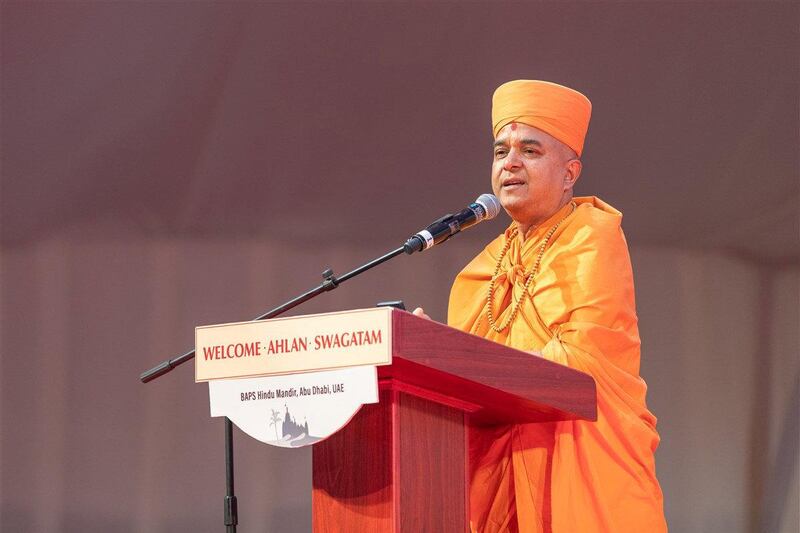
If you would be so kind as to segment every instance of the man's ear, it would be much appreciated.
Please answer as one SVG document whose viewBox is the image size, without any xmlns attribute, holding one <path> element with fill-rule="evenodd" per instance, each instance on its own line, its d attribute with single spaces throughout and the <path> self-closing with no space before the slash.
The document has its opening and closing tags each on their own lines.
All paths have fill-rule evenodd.
<svg viewBox="0 0 800 533">
<path fill-rule="evenodd" d="M 567 164 L 563 183 L 565 191 L 572 189 L 580 176 L 582 169 L 582 162 L 578 159 L 570 159 Z"/>
</svg>

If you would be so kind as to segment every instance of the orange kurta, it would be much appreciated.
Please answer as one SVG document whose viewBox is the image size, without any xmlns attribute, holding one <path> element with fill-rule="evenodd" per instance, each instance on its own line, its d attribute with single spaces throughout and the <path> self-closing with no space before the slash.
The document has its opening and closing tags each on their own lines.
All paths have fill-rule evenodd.
<svg viewBox="0 0 800 533">
<path fill-rule="evenodd" d="M 525 291 L 525 275 L 535 262 L 545 235 L 562 218 L 543 255 L 537 276 L 512 323 L 499 334 L 489 327 L 485 309 L 488 288 L 499 256 L 515 226 L 514 223 L 458 274 L 451 292 L 448 324 L 514 348 L 539 352 L 546 358 L 590 374 L 597 381 L 597 422 L 573 421 L 496 428 L 492 436 L 474 434 L 469 448 L 473 467 L 469 514 L 473 529 L 482 533 L 507 531 L 573 533 L 609 532 L 654 533 L 666 531 L 662 494 L 655 475 L 654 452 L 659 442 L 655 419 L 645 404 L 646 385 L 639 375 L 640 348 L 630 259 L 621 226 L 621 214 L 597 198 L 575 198 L 576 208 L 568 204 L 546 222 L 531 231 L 522 245 L 514 235 L 495 282 L 493 314 L 499 326 Z"/>
</svg>

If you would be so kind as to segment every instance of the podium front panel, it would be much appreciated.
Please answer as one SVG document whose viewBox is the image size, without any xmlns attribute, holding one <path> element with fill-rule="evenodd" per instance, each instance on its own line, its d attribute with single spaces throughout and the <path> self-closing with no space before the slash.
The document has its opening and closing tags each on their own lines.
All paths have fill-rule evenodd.
<svg viewBox="0 0 800 533">
<path fill-rule="evenodd" d="M 315 533 L 348 531 L 414 533 L 426 531 L 445 532 L 462 532 L 467 530 L 467 456 L 467 436 L 464 413 L 458 409 L 393 389 L 382 390 L 380 404 L 366 405 L 343 430 L 313 447 L 313 525 Z"/>
</svg>

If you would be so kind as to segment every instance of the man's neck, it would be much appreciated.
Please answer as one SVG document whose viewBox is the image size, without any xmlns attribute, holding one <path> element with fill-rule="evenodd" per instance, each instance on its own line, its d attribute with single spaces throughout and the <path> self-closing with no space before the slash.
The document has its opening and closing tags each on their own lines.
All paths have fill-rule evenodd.
<svg viewBox="0 0 800 533">
<path fill-rule="evenodd" d="M 559 211 L 572 200 L 572 195 L 565 195 L 557 209 L 543 218 L 532 223 L 527 223 L 517 222 L 517 232 L 520 243 L 524 243 L 529 232 L 536 229 L 540 224 L 550 219 L 553 215 Z"/>
<path fill-rule="evenodd" d="M 520 243 L 524 243 L 526 238 L 527 233 L 530 229 L 535 227 L 535 225 L 529 225 L 531 224 L 525 225 L 519 223 L 517 227 L 517 233 Z"/>
</svg>

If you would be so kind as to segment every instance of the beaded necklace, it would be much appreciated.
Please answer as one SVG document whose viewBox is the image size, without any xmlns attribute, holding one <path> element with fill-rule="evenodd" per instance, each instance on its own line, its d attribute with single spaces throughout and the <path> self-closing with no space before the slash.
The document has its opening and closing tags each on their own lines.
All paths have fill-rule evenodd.
<svg viewBox="0 0 800 533">
<path fill-rule="evenodd" d="M 517 233 L 516 227 L 509 236 L 504 247 L 499 256 L 494 273 L 490 281 L 489 286 L 486 305 L 486 312 L 489 324 L 492 330 L 499 333 L 506 329 L 513 321 L 530 289 L 538 272 L 541 260 L 548 243 L 559 226 L 565 220 L 575 211 L 576 207 L 575 202 L 571 202 L 572 207 L 571 211 L 555 224 L 547 233 L 539 249 L 535 263 L 528 275 L 524 287 L 524 291 L 520 298 L 513 306 L 511 312 L 501 326 L 498 327 L 495 321 L 492 310 L 494 298 L 494 284 L 501 268 L 503 259 L 508 251 L 513 240 Z"/>
</svg>

